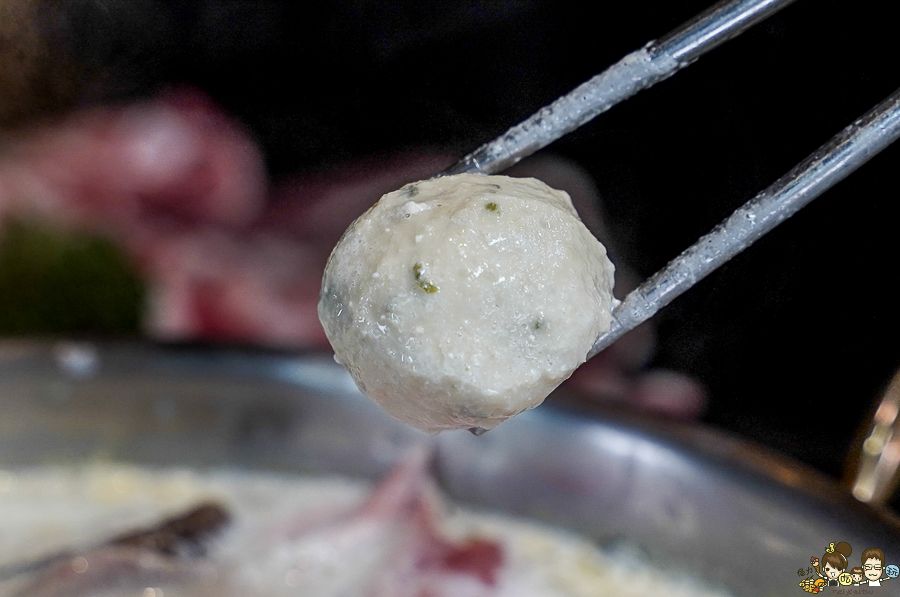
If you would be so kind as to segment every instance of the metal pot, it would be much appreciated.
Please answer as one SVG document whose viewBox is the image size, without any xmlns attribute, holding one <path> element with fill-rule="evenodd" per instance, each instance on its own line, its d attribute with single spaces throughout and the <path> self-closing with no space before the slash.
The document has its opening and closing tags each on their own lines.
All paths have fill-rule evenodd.
<svg viewBox="0 0 900 597">
<path fill-rule="evenodd" d="M 461 431 L 428 437 L 390 418 L 359 393 L 349 376 L 328 355 L 275 353 L 216 348 L 159 346 L 144 344 L 0 342 L 0 467 L 10 470 L 48 462 L 80 462 L 98 458 L 152 465 L 223 466 L 376 477 L 384 473 L 404 450 L 416 442 L 433 442 L 436 452 L 435 471 L 444 490 L 456 501 L 557 523 L 575 529 L 603 543 L 625 542 L 639 546 L 658 565 L 692 572 L 739 595 L 783 595 L 796 590 L 812 555 L 820 557 L 831 542 L 848 541 L 854 549 L 851 562 L 867 547 L 880 547 L 891 559 L 900 555 L 900 523 L 883 511 L 860 503 L 833 482 L 736 440 L 703 429 L 585 413 L 559 406 L 564 397 L 551 397 L 548 404 L 515 418 L 480 438 Z"/>
</svg>

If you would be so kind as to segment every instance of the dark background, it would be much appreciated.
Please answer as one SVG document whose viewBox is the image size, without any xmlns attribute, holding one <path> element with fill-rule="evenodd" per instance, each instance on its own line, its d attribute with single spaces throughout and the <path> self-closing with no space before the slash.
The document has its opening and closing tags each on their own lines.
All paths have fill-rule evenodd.
<svg viewBox="0 0 900 597">
<path fill-rule="evenodd" d="M 350 2 L 202 1 L 140 2 L 42 2 L 42 27 L 53 34 L 52 53 L 78 68 L 77 82 L 58 92 L 59 101 L 47 111 L 98 101 L 118 101 L 148 95 L 167 85 L 185 83 L 202 88 L 249 127 L 263 147 L 272 176 L 316 171 L 347 160 L 433 147 L 463 155 L 630 52 L 659 37 L 708 6 L 710 0 L 648 0 L 641 2 L 580 3 L 555 0 L 465 0 L 431 3 L 420 0 L 355 0 Z M 855 432 L 900 361 L 897 345 L 900 318 L 894 273 L 898 267 L 898 146 L 889 149 L 664 310 L 657 318 L 661 340 L 655 364 L 689 373 L 705 383 L 712 399 L 704 420 L 838 476 Z M 613 261 L 628 262 L 643 276 L 650 275 L 750 197 L 776 179 L 846 125 L 900 87 L 897 53 L 899 9 L 887 1 L 800 0 L 665 82 L 624 103 L 550 148 L 587 168 L 599 186 L 614 234 Z"/>
</svg>

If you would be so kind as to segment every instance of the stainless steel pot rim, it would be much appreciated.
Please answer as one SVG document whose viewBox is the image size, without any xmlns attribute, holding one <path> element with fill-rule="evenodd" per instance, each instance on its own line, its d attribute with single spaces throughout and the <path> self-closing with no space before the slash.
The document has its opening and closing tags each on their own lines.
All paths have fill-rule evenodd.
<svg viewBox="0 0 900 597">
<path fill-rule="evenodd" d="M 435 469 L 444 490 L 457 501 L 566 525 L 606 543 L 624 539 L 641 547 L 652 560 L 691 570 L 739 595 L 782 594 L 797 581 L 797 571 L 831 542 L 848 541 L 855 550 L 877 545 L 891 557 L 900 552 L 900 526 L 892 515 L 858 503 L 834 482 L 800 465 L 713 430 L 575 408 L 561 395 L 478 438 L 462 430 L 431 438 L 392 419 L 359 393 L 348 374 L 327 355 L 228 347 L 176 346 L 137 342 L 4 341 L 0 347 L 0 468 L 12 469 L 48 462 L 81 462 L 98 456 L 154 466 L 233 467 L 378 477 L 413 443 L 433 442 L 436 447 Z"/>
</svg>

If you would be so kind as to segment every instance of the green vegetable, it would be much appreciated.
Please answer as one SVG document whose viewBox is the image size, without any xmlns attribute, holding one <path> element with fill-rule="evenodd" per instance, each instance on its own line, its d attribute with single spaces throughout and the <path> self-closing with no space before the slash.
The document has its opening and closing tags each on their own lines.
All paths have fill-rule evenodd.
<svg viewBox="0 0 900 597">
<path fill-rule="evenodd" d="M 495 212 L 499 212 L 499 206 L 494 202 L 490 202 L 485 205 L 485 209 L 489 211 Z"/>
<path fill-rule="evenodd" d="M 426 280 L 423 279 L 423 267 L 421 263 L 417 263 L 413 266 L 413 270 L 415 278 L 419 287 L 427 293 L 435 293 L 440 289 L 435 285 Z"/>
<path fill-rule="evenodd" d="M 10 222 L 0 232 L 0 334 L 138 334 L 144 303 L 145 289 L 130 263 L 112 242 L 95 236 L 60 231 L 43 225 L 21 222 Z"/>
</svg>

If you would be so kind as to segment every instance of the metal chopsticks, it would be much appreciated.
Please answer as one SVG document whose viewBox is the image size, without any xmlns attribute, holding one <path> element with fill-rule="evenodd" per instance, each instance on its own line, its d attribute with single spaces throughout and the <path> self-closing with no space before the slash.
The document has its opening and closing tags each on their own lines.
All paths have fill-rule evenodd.
<svg viewBox="0 0 900 597">
<path fill-rule="evenodd" d="M 726 0 L 716 4 L 661 38 L 632 53 L 504 133 L 496 139 L 480 147 L 440 174 L 478 173 L 492 174 L 503 170 L 583 125 L 620 102 L 672 75 L 704 54 L 790 4 L 795 0 Z"/>
<path fill-rule="evenodd" d="M 660 309 L 838 182 L 854 171 L 900 136 L 900 88 L 889 97 L 846 128 L 789 172 L 738 209 L 734 213 L 629 294 L 614 311 L 611 329 L 600 337 L 588 354 L 588 358 L 594 356 L 624 334 L 652 316 Z"/>
</svg>

